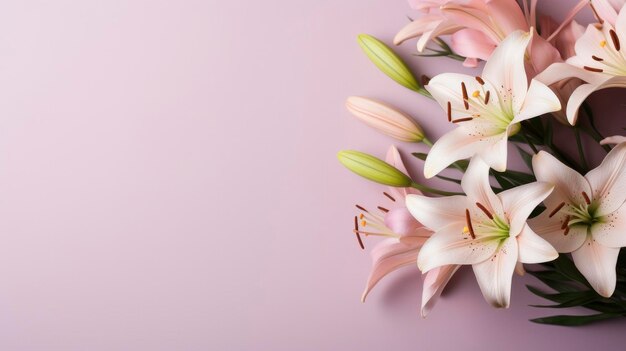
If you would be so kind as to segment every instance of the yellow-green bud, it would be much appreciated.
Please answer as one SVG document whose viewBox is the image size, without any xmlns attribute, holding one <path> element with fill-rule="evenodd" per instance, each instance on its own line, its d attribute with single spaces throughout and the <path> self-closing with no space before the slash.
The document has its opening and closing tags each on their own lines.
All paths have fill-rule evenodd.
<svg viewBox="0 0 626 351">
<path fill-rule="evenodd" d="M 358 37 L 358 43 L 371 61 L 384 73 L 399 84 L 407 88 L 424 94 L 425 90 L 420 85 L 409 69 L 399 56 L 385 44 L 381 41 L 372 36 L 365 34 L 360 34 Z"/>
<path fill-rule="evenodd" d="M 351 171 L 369 180 L 382 184 L 397 187 L 409 187 L 414 183 L 407 175 L 391 165 L 373 156 L 360 152 L 352 150 L 345 150 L 339 152 L 337 156 L 340 162 Z"/>
</svg>

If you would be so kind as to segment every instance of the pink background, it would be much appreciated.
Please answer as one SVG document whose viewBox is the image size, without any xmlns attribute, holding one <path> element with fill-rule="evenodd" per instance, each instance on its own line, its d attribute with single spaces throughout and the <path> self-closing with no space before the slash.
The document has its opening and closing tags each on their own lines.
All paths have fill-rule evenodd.
<svg viewBox="0 0 626 351">
<path fill-rule="evenodd" d="M 364 31 L 388 41 L 412 13 L 404 0 L 350 1 L 184 1 L 124 0 L 40 1 L 3 1 L 0 17 L 0 350 L 469 350 L 473 348 L 519 350 L 606 348 L 623 348 L 625 320 L 576 329 L 533 325 L 526 319 L 556 312 L 531 308 L 527 304 L 545 302 L 525 291 L 524 284 L 534 279 L 515 279 L 512 306 L 507 310 L 493 310 L 483 300 L 471 271 L 455 277 L 450 290 L 427 320 L 418 318 L 421 282 L 418 270 L 407 268 L 389 277 L 375 289 L 366 305 L 358 302 L 370 267 L 369 255 L 358 248 L 350 229 L 356 201 L 370 207 L 383 203 L 382 188 L 357 178 L 339 165 L 334 156 L 339 149 L 352 148 L 382 156 L 392 141 L 351 118 L 342 105 L 345 97 L 356 94 L 384 99 L 414 113 L 432 138 L 450 128 L 436 104 L 399 86 L 380 74 L 363 56 L 354 37 Z M 412 43 L 400 48 L 417 72 L 432 75 L 444 71 L 465 71 L 454 60 L 411 58 Z M 552 13 L 570 1 L 544 1 L 543 8 Z M 404 152 L 424 148 L 396 143 Z"/>
</svg>

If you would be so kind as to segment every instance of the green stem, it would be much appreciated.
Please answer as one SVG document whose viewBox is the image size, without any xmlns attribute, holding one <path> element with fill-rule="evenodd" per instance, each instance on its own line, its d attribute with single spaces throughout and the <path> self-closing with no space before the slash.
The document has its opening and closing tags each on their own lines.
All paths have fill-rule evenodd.
<svg viewBox="0 0 626 351">
<path fill-rule="evenodd" d="M 526 142 L 531 148 L 536 155 L 538 153 L 538 149 L 536 147 L 530 140 L 527 135 L 525 130 L 523 128 L 522 131 L 522 136 Z"/>
<path fill-rule="evenodd" d="M 599 131 L 595 124 L 595 120 L 591 109 L 587 102 L 582 103 L 582 108 L 588 118 L 591 129 L 585 128 L 581 128 L 598 143 L 605 138 Z M 608 145 L 602 145 L 601 147 L 607 152 L 611 151 L 611 147 Z"/>
<path fill-rule="evenodd" d="M 577 146 L 580 158 L 581 164 L 585 171 L 589 171 L 589 167 L 586 159 L 585 156 L 582 144 L 582 142 L 580 134 L 580 129 L 576 127 L 574 127 L 574 131 L 576 139 Z"/>
<path fill-rule="evenodd" d="M 433 144 L 430 140 L 425 137 L 422 140 L 423 143 L 428 146 L 431 147 L 433 146 Z"/>
<path fill-rule="evenodd" d="M 436 189 L 423 185 L 414 182 L 411 184 L 411 188 L 412 187 L 423 192 L 440 195 L 446 196 L 459 195 L 463 195 L 463 193 L 453 192 L 449 192 L 437 189 Z"/>
</svg>

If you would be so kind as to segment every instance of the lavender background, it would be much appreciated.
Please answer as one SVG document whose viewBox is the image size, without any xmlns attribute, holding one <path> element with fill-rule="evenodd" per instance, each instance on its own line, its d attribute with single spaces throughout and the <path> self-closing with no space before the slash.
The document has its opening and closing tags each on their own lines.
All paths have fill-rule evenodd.
<svg viewBox="0 0 626 351">
<path fill-rule="evenodd" d="M 383 202 L 382 188 L 360 179 L 341 168 L 334 153 L 350 147 L 382 156 L 392 141 L 351 118 L 342 105 L 348 94 L 378 97 L 412 112 L 433 139 L 450 128 L 436 104 L 399 86 L 382 75 L 363 57 L 354 37 L 364 31 L 389 41 L 412 13 L 405 1 L 191 1 L 117 0 L 48 1 L 3 1 L 0 15 L 0 350 L 467 350 L 476 348 L 517 350 L 619 348 L 626 339 L 626 320 L 576 329 L 533 325 L 526 320 L 553 312 L 530 308 L 528 304 L 545 302 L 527 292 L 523 284 L 534 281 L 529 277 L 515 280 L 512 307 L 507 310 L 493 310 L 483 300 L 472 274 L 466 270 L 452 281 L 451 288 L 427 320 L 418 318 L 421 283 L 418 269 L 407 268 L 383 280 L 364 305 L 359 300 L 370 266 L 370 257 L 359 249 L 350 230 L 355 201 L 370 207 Z M 432 75 L 445 71 L 466 71 L 452 60 L 412 58 L 413 44 L 399 49 L 417 72 Z M 571 1 L 542 1 L 541 9 L 560 18 Z M 614 102 L 607 119 L 625 115 L 623 107 Z M 425 150 L 420 146 L 395 144 L 404 151 Z"/>
</svg>

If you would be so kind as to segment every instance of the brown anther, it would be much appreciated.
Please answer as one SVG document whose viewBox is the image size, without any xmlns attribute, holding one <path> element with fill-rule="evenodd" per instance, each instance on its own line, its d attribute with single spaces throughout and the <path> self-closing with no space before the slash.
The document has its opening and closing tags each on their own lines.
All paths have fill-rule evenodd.
<svg viewBox="0 0 626 351">
<path fill-rule="evenodd" d="M 464 82 L 461 82 L 462 93 L 464 105 L 465 109 L 468 110 L 469 108 L 469 103 L 468 101 L 469 99 L 466 87 Z"/>
<path fill-rule="evenodd" d="M 491 213 L 485 206 L 478 202 L 476 202 L 476 206 L 480 209 L 487 215 L 489 219 L 493 220 L 493 215 Z"/>
<path fill-rule="evenodd" d="M 566 234 L 567 236 L 570 230 L 570 227 L 568 227 L 570 226 L 566 227 L 563 234 L 566 236 Z"/>
<path fill-rule="evenodd" d="M 363 207 L 357 204 L 356 205 L 355 204 L 356 208 L 364 212 L 368 213 L 368 211 Z"/>
<path fill-rule="evenodd" d="M 587 66 L 583 66 L 584 69 L 589 71 L 594 72 L 600 73 L 603 72 L 603 69 L 596 68 Z"/>
<path fill-rule="evenodd" d="M 589 5 L 592 11 L 594 16 L 599 23 L 602 24 L 604 21 L 599 15 L 595 8 L 591 2 L 589 2 Z"/>
<path fill-rule="evenodd" d="M 610 29 L 609 33 L 610 35 L 616 51 L 620 51 L 620 47 L 621 47 L 619 39 L 616 33 L 613 29 Z"/>
<path fill-rule="evenodd" d="M 471 221 L 471 219 L 469 209 L 466 209 L 466 213 L 465 211 L 466 217 L 466 221 L 467 227 L 469 231 L 471 238 L 474 239 L 476 238 Z"/>
<path fill-rule="evenodd" d="M 381 211 L 386 213 L 390 211 L 389 210 L 383 207 L 379 206 L 376 207 Z"/>
<path fill-rule="evenodd" d="M 447 103 L 447 112 L 448 122 L 451 122 L 452 118 L 452 112 L 451 103 L 449 100 Z"/>
<path fill-rule="evenodd" d="M 461 118 L 453 120 L 452 119 L 452 123 L 458 123 L 463 122 L 470 121 L 474 118 L 472 117 L 464 117 L 466 118 Z"/>
<path fill-rule="evenodd" d="M 601 58 L 594 55 L 592 55 L 592 59 L 596 61 L 601 62 L 605 60 Z"/>
<path fill-rule="evenodd" d="M 421 82 L 422 86 L 425 86 L 429 84 L 430 80 L 429 76 L 423 75 L 421 77 Z"/>
<path fill-rule="evenodd" d="M 484 85 L 485 83 L 483 79 L 479 76 L 476 76 L 475 78 L 479 84 Z"/>
<path fill-rule="evenodd" d="M 549 218 L 553 217 L 555 214 L 565 206 L 565 202 L 561 202 L 549 215 Z"/>
<path fill-rule="evenodd" d="M 589 197 L 586 192 L 583 191 L 582 194 L 587 205 L 590 205 L 591 203 L 591 201 Z"/>
<path fill-rule="evenodd" d="M 394 198 L 389 194 L 387 192 L 383 192 L 384 195 L 392 201 L 394 202 L 396 201 L 395 198 Z"/>
<path fill-rule="evenodd" d="M 570 217 L 568 214 L 565 218 L 565 219 L 561 227 L 561 230 L 564 230 L 567 226 L 568 228 L 569 220 L 570 222 Z"/>
<path fill-rule="evenodd" d="M 355 216 L 354 219 L 354 232 L 358 241 L 359 245 L 360 245 L 361 249 L 365 249 L 364 245 L 359 233 L 358 220 L 357 216 Z"/>
<path fill-rule="evenodd" d="M 490 93 L 489 89 L 487 92 L 486 90 L 485 98 L 484 102 L 486 106 L 489 103 Z"/>
</svg>

